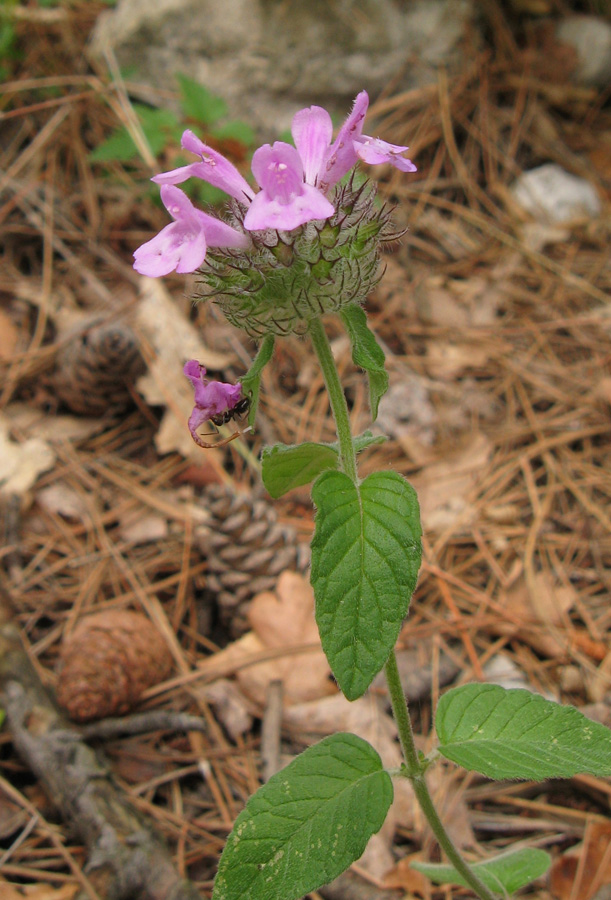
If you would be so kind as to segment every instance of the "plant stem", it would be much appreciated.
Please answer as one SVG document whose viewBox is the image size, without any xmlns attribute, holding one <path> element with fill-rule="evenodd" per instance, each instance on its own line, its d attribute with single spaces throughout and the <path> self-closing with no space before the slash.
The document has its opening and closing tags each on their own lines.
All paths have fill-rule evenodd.
<svg viewBox="0 0 611 900">
<path fill-rule="evenodd" d="M 419 760 L 410 720 L 407 701 L 401 683 L 395 654 L 393 650 L 386 664 L 385 671 L 394 716 L 397 726 L 401 746 L 406 763 L 407 774 L 412 783 L 417 800 L 439 844 L 454 867 L 462 876 L 481 900 L 496 900 L 495 896 L 481 881 L 457 849 L 444 827 L 435 808 L 423 774 L 424 768 Z"/>
<path fill-rule="evenodd" d="M 339 443 L 341 468 L 355 484 L 358 483 L 356 456 L 354 448 L 348 410 L 345 397 L 331 350 L 330 345 L 321 320 L 317 318 L 310 323 L 309 333 L 321 367 L 335 421 Z"/>
<path fill-rule="evenodd" d="M 481 900 L 497 900 L 480 880 L 460 854 L 445 829 L 433 804 L 424 776 L 424 768 L 419 759 L 412 730 L 407 702 L 401 683 L 395 655 L 393 651 L 386 664 L 385 670 L 393 712 L 397 725 L 399 737 L 406 764 L 406 773 L 412 782 L 415 794 L 437 840 L 455 869 L 459 872 Z M 314 319 L 310 324 L 309 333 L 321 367 L 335 421 L 339 443 L 341 468 L 358 485 L 356 458 L 346 400 L 326 333 L 320 319 Z"/>
</svg>

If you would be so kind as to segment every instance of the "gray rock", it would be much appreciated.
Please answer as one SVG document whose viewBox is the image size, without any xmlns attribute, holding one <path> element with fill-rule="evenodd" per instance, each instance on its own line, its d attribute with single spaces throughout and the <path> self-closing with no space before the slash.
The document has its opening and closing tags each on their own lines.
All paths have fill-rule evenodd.
<svg viewBox="0 0 611 900">
<path fill-rule="evenodd" d="M 512 186 L 511 193 L 519 205 L 539 221 L 546 223 L 561 223 L 600 215 L 602 205 L 596 189 L 587 180 L 569 173 L 557 165 L 549 163 L 523 173 Z"/>
<path fill-rule="evenodd" d="M 175 0 L 120 0 L 116 9 L 100 17 L 91 43 L 94 55 L 102 55 L 105 45 L 112 48 L 121 66 L 135 68 L 139 78 L 157 87 L 176 88 L 174 75 L 180 71 L 228 101 L 232 116 L 239 116 L 272 133 L 289 126 L 295 110 L 316 102 L 347 113 L 346 101 L 364 88 L 374 95 L 389 85 L 407 88 L 433 80 L 435 66 L 459 64 L 464 57 L 460 46 L 468 22 L 474 17 L 474 0 L 310 0 L 307 4 L 300 0 Z"/>
<path fill-rule="evenodd" d="M 599 17 L 582 15 L 575 15 L 564 18 L 557 26 L 556 33 L 558 40 L 573 47 L 577 53 L 578 61 L 577 67 L 574 73 L 574 80 L 580 83 L 604 88 L 608 86 L 611 79 L 611 24 Z"/>
</svg>

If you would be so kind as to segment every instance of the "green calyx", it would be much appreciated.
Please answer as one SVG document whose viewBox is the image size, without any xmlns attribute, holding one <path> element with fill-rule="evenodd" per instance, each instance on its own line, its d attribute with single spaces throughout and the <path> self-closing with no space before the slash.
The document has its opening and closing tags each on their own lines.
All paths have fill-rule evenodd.
<svg viewBox="0 0 611 900">
<path fill-rule="evenodd" d="M 332 201 L 337 211 L 328 220 L 311 222 L 291 232 L 268 231 L 250 233 L 254 247 L 248 250 L 209 250 L 205 263 L 199 273 L 203 299 L 211 298 L 220 306 L 230 322 L 256 339 L 269 335 L 305 334 L 312 319 L 337 311 L 350 304 L 362 304 L 378 281 L 380 244 L 397 238 L 390 224 L 390 212 L 374 205 L 376 189 L 370 181 L 356 187 L 351 179 L 347 184 L 336 188 Z M 244 210 L 234 205 L 230 223 L 241 229 Z"/>
</svg>

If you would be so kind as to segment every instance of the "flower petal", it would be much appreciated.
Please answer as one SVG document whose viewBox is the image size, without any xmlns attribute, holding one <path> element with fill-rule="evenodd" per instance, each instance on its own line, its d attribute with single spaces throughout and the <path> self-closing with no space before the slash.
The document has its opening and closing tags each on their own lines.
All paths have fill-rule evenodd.
<svg viewBox="0 0 611 900">
<path fill-rule="evenodd" d="M 363 124 L 369 104 L 369 98 L 366 91 L 362 91 L 357 96 L 354 102 L 352 110 L 346 121 L 340 130 L 335 141 L 328 152 L 327 156 L 319 176 L 319 185 L 322 190 L 326 191 L 340 180 L 357 162 L 357 154 L 353 143 L 361 134 Z"/>
<path fill-rule="evenodd" d="M 408 159 L 400 155 L 410 148 L 406 146 L 394 145 L 379 139 L 363 135 L 355 142 L 355 147 L 358 157 L 368 164 L 377 164 L 388 163 L 405 172 L 413 172 L 417 171 L 417 167 Z"/>
<path fill-rule="evenodd" d="M 250 231 L 255 231 L 268 229 L 291 230 L 310 221 L 329 218 L 335 211 L 334 207 L 318 189 L 308 184 L 302 184 L 302 191 L 300 195 L 295 195 L 289 203 L 284 203 L 269 197 L 265 190 L 256 195 L 244 219 L 244 227 Z"/>
<path fill-rule="evenodd" d="M 290 202 L 295 195 L 300 193 L 303 186 L 303 165 L 298 151 L 289 144 L 282 142 L 275 142 L 273 146 L 266 144 L 257 149 L 253 155 L 252 164 L 252 170 L 257 182 L 270 198 L 286 204 Z"/>
<path fill-rule="evenodd" d="M 315 185 L 321 168 L 331 142 L 333 128 L 330 115 L 324 108 L 315 106 L 301 110 L 294 116 L 292 126 L 292 135 L 303 164 L 305 175 L 305 179 L 308 184 Z"/>
<path fill-rule="evenodd" d="M 221 220 L 215 217 L 200 211 L 196 209 L 196 214 L 201 223 L 205 232 L 207 245 L 210 247 L 222 247 L 246 249 L 251 246 L 251 241 L 249 237 Z"/>
<path fill-rule="evenodd" d="M 206 254 L 207 244 L 204 224 L 199 217 L 199 213 L 181 189 L 166 184 L 161 190 L 162 201 L 175 221 L 163 228 L 161 232 L 134 252 L 134 267 L 139 273 L 153 277 L 159 277 L 175 270 L 181 274 L 195 271 L 202 263 Z"/>
<path fill-rule="evenodd" d="M 158 184 L 164 185 L 181 183 L 191 177 L 197 177 L 223 190 L 228 194 L 241 202 L 253 197 L 254 193 L 246 181 L 236 168 L 221 154 L 206 145 L 192 132 L 188 130 L 183 133 L 181 144 L 183 148 L 201 157 L 201 161 L 156 175 L 151 180 Z"/>
</svg>

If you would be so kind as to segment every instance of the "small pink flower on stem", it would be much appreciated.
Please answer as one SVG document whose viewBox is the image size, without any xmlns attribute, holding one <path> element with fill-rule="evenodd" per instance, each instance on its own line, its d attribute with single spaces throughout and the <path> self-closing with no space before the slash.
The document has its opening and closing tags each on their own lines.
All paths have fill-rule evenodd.
<svg viewBox="0 0 611 900">
<path fill-rule="evenodd" d="M 187 196 L 180 189 L 170 185 L 164 185 L 161 189 L 161 198 L 166 208 L 175 221 L 167 226 L 155 237 L 138 248 L 134 253 L 134 267 L 139 273 L 153 277 L 165 275 L 174 270 L 181 274 L 195 271 L 202 263 L 205 257 L 207 247 L 234 247 L 245 248 L 249 246 L 248 238 L 222 221 L 195 208 Z"/>
<path fill-rule="evenodd" d="M 369 102 L 368 94 L 363 90 L 357 95 L 351 112 L 338 134 L 336 140 L 330 148 L 319 174 L 319 183 L 322 189 L 327 190 L 339 181 L 360 159 L 369 164 L 388 163 L 405 172 L 414 172 L 418 170 L 412 162 L 401 155 L 409 147 L 390 144 L 379 139 L 362 134 L 362 129 Z"/>
<path fill-rule="evenodd" d="M 244 220 L 244 228 L 253 231 L 270 229 L 292 230 L 310 221 L 328 218 L 336 211 L 330 201 L 315 187 L 304 180 L 304 167 L 299 152 L 289 144 L 276 141 L 273 146 L 263 145 L 253 155 L 252 170 L 258 183 L 262 189 L 254 198 Z"/>
<path fill-rule="evenodd" d="M 189 430 L 193 439 L 200 447 L 207 448 L 213 446 L 207 443 L 197 434 L 197 430 L 204 422 L 217 419 L 229 421 L 233 413 L 244 398 L 241 384 L 233 385 L 216 381 L 211 381 L 205 377 L 206 373 L 206 368 L 196 360 L 190 360 L 184 366 L 183 371 L 186 377 L 192 382 L 195 392 L 195 406 L 188 422 Z"/>
</svg>

